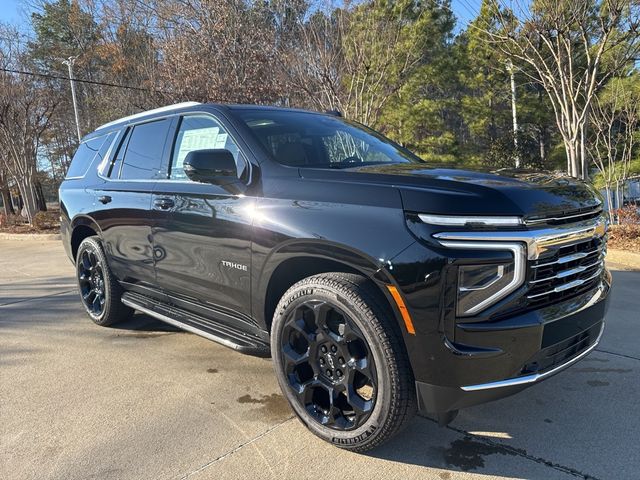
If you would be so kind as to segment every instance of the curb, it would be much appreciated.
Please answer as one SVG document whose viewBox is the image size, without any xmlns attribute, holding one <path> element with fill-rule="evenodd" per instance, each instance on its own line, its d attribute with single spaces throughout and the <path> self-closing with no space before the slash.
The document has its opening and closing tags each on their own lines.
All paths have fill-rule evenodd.
<svg viewBox="0 0 640 480">
<path fill-rule="evenodd" d="M 610 247 L 607 251 L 606 261 L 611 263 L 620 265 L 628 267 L 628 268 L 640 270 L 640 253 L 629 252 L 624 250 L 610 249 Z"/>
<path fill-rule="evenodd" d="M 27 233 L 22 234 L 16 233 L 0 233 L 0 240 L 19 240 L 17 241 L 26 240 L 30 240 L 53 241 L 57 241 L 61 240 L 60 234 L 49 234 Z"/>
</svg>

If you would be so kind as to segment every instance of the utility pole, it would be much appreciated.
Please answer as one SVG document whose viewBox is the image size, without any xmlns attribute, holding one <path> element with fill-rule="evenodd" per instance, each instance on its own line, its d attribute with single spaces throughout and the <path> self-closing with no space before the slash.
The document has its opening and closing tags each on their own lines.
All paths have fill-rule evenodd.
<svg viewBox="0 0 640 480">
<path fill-rule="evenodd" d="M 78 109 L 76 96 L 75 85 L 73 74 L 73 66 L 77 57 L 72 56 L 62 62 L 68 66 L 68 70 L 71 88 L 72 97 L 74 112 L 76 126 L 78 139 L 80 141 L 82 137 L 81 136 Z"/>
<path fill-rule="evenodd" d="M 520 159 L 518 151 L 518 125 L 517 118 L 516 95 L 515 80 L 514 76 L 513 67 L 511 60 L 507 60 L 507 70 L 510 76 L 511 92 L 512 113 L 513 125 L 513 133 L 515 156 L 515 168 L 520 168 Z"/>
</svg>

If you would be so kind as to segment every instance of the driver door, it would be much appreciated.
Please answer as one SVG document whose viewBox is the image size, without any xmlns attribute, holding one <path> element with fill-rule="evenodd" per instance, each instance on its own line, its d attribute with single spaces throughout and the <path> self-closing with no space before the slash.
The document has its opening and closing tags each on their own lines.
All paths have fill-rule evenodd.
<svg viewBox="0 0 640 480">
<path fill-rule="evenodd" d="M 208 114 L 194 114 L 181 117 L 175 137 L 168 179 L 156 182 L 152 202 L 155 220 L 152 234 L 157 284 L 177 303 L 192 310 L 212 309 L 217 312 L 239 314 L 249 320 L 251 315 L 250 302 L 250 281 L 252 222 L 249 213 L 255 198 L 231 193 L 220 186 L 190 181 L 185 174 L 183 168 L 184 159 L 190 151 L 203 149 L 222 148 L 231 151 L 235 158 L 240 180 L 248 181 L 248 163 L 226 127 L 216 118 Z"/>
</svg>

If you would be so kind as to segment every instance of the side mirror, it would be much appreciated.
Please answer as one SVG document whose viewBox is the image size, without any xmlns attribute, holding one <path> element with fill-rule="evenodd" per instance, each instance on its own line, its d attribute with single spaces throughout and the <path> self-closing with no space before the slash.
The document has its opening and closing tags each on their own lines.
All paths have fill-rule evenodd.
<svg viewBox="0 0 640 480">
<path fill-rule="evenodd" d="M 189 152 L 186 157 L 183 163 L 183 169 L 187 177 L 192 181 L 220 185 L 236 184 L 240 183 L 237 173 L 236 163 L 231 151 L 224 149 L 204 149 Z"/>
</svg>

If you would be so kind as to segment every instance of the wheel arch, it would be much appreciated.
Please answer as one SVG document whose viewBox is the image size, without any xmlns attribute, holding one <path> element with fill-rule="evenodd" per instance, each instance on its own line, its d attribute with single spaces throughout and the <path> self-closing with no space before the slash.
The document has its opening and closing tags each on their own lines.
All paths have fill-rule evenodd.
<svg viewBox="0 0 640 480">
<path fill-rule="evenodd" d="M 291 242 L 272 253 L 261 272 L 258 290 L 258 307 L 254 311 L 262 315 L 262 319 L 267 330 L 270 331 L 273 317 L 277 304 L 284 293 L 293 285 L 304 278 L 318 274 L 330 272 L 339 272 L 359 274 L 372 281 L 385 299 L 398 322 L 400 318 L 391 295 L 383 285 L 392 283 L 390 277 L 384 269 L 371 257 L 345 246 L 328 242 L 313 241 L 309 242 Z"/>
<path fill-rule="evenodd" d="M 81 243 L 85 238 L 96 235 L 101 237 L 101 230 L 95 221 L 89 217 L 83 216 L 79 216 L 74 218 L 71 224 L 70 247 L 73 260 L 75 261 L 78 249 Z"/>
</svg>

